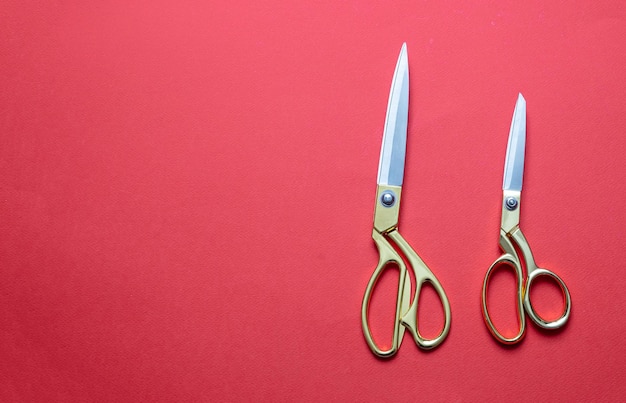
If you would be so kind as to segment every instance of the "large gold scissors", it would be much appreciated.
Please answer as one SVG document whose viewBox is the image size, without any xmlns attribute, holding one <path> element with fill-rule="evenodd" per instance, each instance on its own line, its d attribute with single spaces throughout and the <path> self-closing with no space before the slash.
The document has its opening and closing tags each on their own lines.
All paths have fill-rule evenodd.
<svg viewBox="0 0 626 403">
<path fill-rule="evenodd" d="M 377 246 L 380 257 L 379 262 L 366 288 L 361 311 L 362 326 L 365 338 L 371 350 L 378 356 L 385 357 L 394 355 L 400 346 L 405 330 L 409 330 L 418 346 L 424 349 L 429 349 L 438 345 L 445 339 L 450 327 L 450 305 L 444 290 L 439 281 L 418 255 L 398 232 L 398 221 L 405 162 L 408 115 L 409 85 L 407 47 L 403 44 L 397 63 L 391 87 L 383 136 L 379 166 L 372 238 Z M 389 264 L 396 264 L 400 271 L 393 333 L 391 348 L 382 350 L 373 339 L 368 321 L 368 310 L 372 292 L 378 279 Z M 432 339 L 426 339 L 420 334 L 417 321 L 418 303 L 421 286 L 428 281 L 438 294 L 444 309 L 444 326 L 439 335 Z M 397 249 L 403 253 L 413 271 L 416 282 L 415 292 L 411 302 L 411 279 L 405 263 Z"/>
<path fill-rule="evenodd" d="M 569 291 L 563 280 L 556 274 L 549 270 L 537 267 L 530 248 L 519 226 L 520 216 L 520 202 L 524 165 L 526 130 L 526 101 L 519 93 L 512 120 L 507 149 L 503 186 L 503 195 L 500 238 L 500 246 L 504 253 L 489 268 L 484 279 L 482 291 L 482 311 L 487 326 L 494 337 L 499 341 L 506 344 L 514 344 L 521 340 L 525 332 L 525 313 L 529 316 L 534 323 L 545 329 L 555 329 L 564 325 L 568 320 L 571 310 L 571 300 Z M 494 269 L 502 264 L 510 266 L 514 269 L 517 281 L 517 293 L 516 304 L 518 316 L 519 328 L 518 334 L 510 338 L 503 336 L 494 325 L 488 311 L 487 300 L 487 290 L 489 281 Z M 537 314 L 530 299 L 530 290 L 535 280 L 542 276 L 553 279 L 561 289 L 564 301 L 564 311 L 558 319 L 547 321 Z M 522 255 L 526 270 L 526 276 L 524 279 L 521 259 L 518 254 Z"/>
</svg>

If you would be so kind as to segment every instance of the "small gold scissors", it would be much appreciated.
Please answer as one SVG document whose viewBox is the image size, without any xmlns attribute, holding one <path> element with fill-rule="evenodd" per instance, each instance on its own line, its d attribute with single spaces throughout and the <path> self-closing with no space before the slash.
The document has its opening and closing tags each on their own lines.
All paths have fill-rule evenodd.
<svg viewBox="0 0 626 403">
<path fill-rule="evenodd" d="M 449 302 L 442 286 L 435 276 L 422 260 L 398 232 L 398 222 L 401 192 L 404 173 L 408 116 L 409 85 L 408 72 L 408 61 L 406 44 L 402 45 L 391 86 L 380 157 L 372 237 L 376 244 L 380 255 L 379 263 L 367 285 L 362 305 L 361 316 L 363 332 L 368 345 L 377 356 L 386 357 L 394 355 L 400 346 L 405 330 L 409 330 L 418 346 L 424 349 L 430 349 L 440 344 L 447 336 L 450 326 L 450 309 Z M 388 350 L 383 350 L 374 342 L 368 322 L 368 310 L 372 292 L 378 279 L 388 264 L 396 264 L 400 271 L 392 344 Z M 418 303 L 421 288 L 424 282 L 429 282 L 438 294 L 444 308 L 445 322 L 441 333 L 433 339 L 426 339 L 420 334 L 417 321 Z M 392 245 L 391 240 L 401 251 L 412 268 L 417 283 L 414 296 L 411 303 L 411 279 L 403 259 Z"/>
<path fill-rule="evenodd" d="M 503 186 L 503 196 L 500 238 L 500 246 L 504 253 L 489 268 L 484 279 L 482 291 L 482 311 L 487 326 L 494 337 L 499 341 L 506 344 L 515 344 L 521 340 L 525 332 L 525 312 L 537 326 L 547 329 L 555 329 L 564 325 L 568 320 L 571 309 L 571 302 L 569 290 L 561 278 L 552 271 L 537 267 L 528 243 L 519 227 L 520 213 L 520 200 L 522 185 L 524 162 L 526 131 L 526 101 L 519 93 L 512 120 L 507 149 Z M 509 338 L 502 335 L 495 327 L 490 317 L 487 305 L 487 291 L 488 283 L 494 268 L 502 264 L 509 265 L 515 270 L 517 281 L 517 309 L 519 325 L 519 331 L 516 336 Z M 537 314 L 532 305 L 530 298 L 530 290 L 533 283 L 539 276 L 545 276 L 554 280 L 560 286 L 564 300 L 564 311 L 561 317 L 552 321 L 546 321 Z M 518 253 L 523 256 L 527 274 L 524 280 L 522 266 Z"/>
</svg>

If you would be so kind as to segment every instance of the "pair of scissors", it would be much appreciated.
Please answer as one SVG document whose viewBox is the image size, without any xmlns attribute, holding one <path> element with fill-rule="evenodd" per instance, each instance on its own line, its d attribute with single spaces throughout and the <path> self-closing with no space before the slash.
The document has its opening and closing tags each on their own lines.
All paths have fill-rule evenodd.
<svg viewBox="0 0 626 403">
<path fill-rule="evenodd" d="M 398 222 L 405 161 L 408 117 L 409 83 L 407 47 L 405 42 L 402 46 L 393 77 L 388 104 L 379 165 L 372 237 L 378 249 L 380 260 L 367 285 L 362 305 L 361 315 L 362 327 L 366 341 L 372 351 L 378 356 L 387 357 L 394 355 L 399 347 L 406 329 L 410 332 L 418 346 L 424 349 L 430 349 L 440 344 L 448 334 L 450 326 L 450 305 L 444 290 L 436 277 L 398 231 Z M 373 289 L 384 270 L 390 264 L 396 264 L 400 271 L 392 343 L 389 349 L 383 350 L 377 345 L 372 336 L 368 320 L 368 311 Z M 428 281 L 438 294 L 443 306 L 445 319 L 443 328 L 438 336 L 432 339 L 426 339 L 420 334 L 417 321 L 418 303 L 421 286 Z M 397 251 L 401 251 L 411 267 L 417 284 L 411 302 L 411 279 L 404 260 Z"/>
<path fill-rule="evenodd" d="M 525 333 L 525 313 L 529 316 L 533 322 L 541 328 L 554 329 L 561 327 L 567 322 L 571 311 L 571 300 L 569 291 L 563 280 L 556 274 L 549 270 L 537 267 L 528 243 L 519 226 L 520 216 L 520 202 L 524 165 L 526 130 L 526 101 L 519 93 L 512 120 L 507 148 L 503 184 L 503 195 L 500 238 L 499 244 L 504 253 L 491 265 L 487 272 L 483 283 L 482 294 L 482 310 L 487 327 L 496 339 L 505 344 L 514 344 L 520 341 Z M 518 333 L 513 337 L 506 337 L 500 333 L 494 325 L 488 311 L 487 300 L 487 291 L 490 278 L 495 268 L 503 265 L 508 265 L 514 269 L 517 281 L 517 293 L 516 304 L 519 326 Z M 561 289 L 564 300 L 564 311 L 558 319 L 547 321 L 540 317 L 533 307 L 530 297 L 530 290 L 534 282 L 541 276 L 554 280 Z M 527 271 L 524 278 L 520 253 Z"/>
</svg>

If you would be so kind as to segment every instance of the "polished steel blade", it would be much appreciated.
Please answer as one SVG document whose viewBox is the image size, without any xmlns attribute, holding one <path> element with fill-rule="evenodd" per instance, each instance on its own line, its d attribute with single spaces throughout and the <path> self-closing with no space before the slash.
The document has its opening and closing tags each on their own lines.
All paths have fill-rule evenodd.
<svg viewBox="0 0 626 403">
<path fill-rule="evenodd" d="M 522 187 L 524 164 L 526 133 L 526 101 L 520 92 L 517 100 L 512 120 L 507 148 L 504 173 L 503 190 L 508 190 L 521 191 Z"/>
<path fill-rule="evenodd" d="M 378 174 L 378 184 L 382 185 L 401 186 L 403 181 L 406 149 L 406 143 L 408 116 L 409 84 L 408 67 L 408 60 L 406 42 L 402 46 L 392 81 L 384 130 L 380 158 Z"/>
</svg>

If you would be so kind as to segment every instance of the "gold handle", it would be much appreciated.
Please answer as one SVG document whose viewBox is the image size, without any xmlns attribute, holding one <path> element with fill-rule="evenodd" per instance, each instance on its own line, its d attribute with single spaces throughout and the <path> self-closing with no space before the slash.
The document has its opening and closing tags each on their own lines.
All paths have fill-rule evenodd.
<svg viewBox="0 0 626 403">
<path fill-rule="evenodd" d="M 401 322 L 400 318 L 403 312 L 406 312 L 410 301 L 410 279 L 405 265 L 402 259 L 386 239 L 383 235 L 374 230 L 372 235 L 379 252 L 379 262 L 374 272 L 367 285 L 364 297 L 362 304 L 361 317 L 363 332 L 367 343 L 370 348 L 377 356 L 384 357 L 389 357 L 394 355 L 397 351 L 401 343 L 404 334 L 404 330 L 401 326 Z M 381 349 L 376 343 L 373 338 L 369 324 L 368 319 L 369 304 L 371 299 L 372 292 L 379 278 L 386 266 L 391 263 L 397 264 L 400 272 L 399 280 L 397 301 L 392 341 L 391 347 L 386 350 Z"/>
<path fill-rule="evenodd" d="M 555 273 L 549 270 L 542 268 L 538 268 L 535 262 L 529 245 L 520 228 L 518 228 L 511 233 L 511 237 L 515 242 L 519 248 L 525 260 L 528 275 L 525 286 L 524 299 L 524 305 L 526 312 L 533 321 L 539 326 L 546 329 L 555 329 L 563 326 L 568 321 L 571 310 L 571 299 L 569 291 L 563 280 Z M 533 283 L 540 276 L 548 277 L 555 281 L 559 286 L 562 292 L 564 303 L 564 307 L 563 314 L 558 319 L 551 321 L 546 321 L 538 315 L 534 309 L 530 300 L 530 290 Z"/>
<path fill-rule="evenodd" d="M 409 329 L 416 343 L 423 349 L 430 349 L 435 347 L 442 343 L 446 337 L 449 331 L 451 323 L 451 311 L 449 301 L 445 292 L 441 284 L 436 277 L 423 261 L 400 234 L 398 231 L 392 231 L 388 235 L 398 246 L 406 257 L 412 267 L 417 284 L 413 301 L 408 309 L 401 319 L 402 325 Z M 431 339 L 424 338 L 419 331 L 419 326 L 417 317 L 419 296 L 422 286 L 425 282 L 429 282 L 433 287 L 437 293 L 441 301 L 444 312 L 444 325 L 439 335 Z"/>
<path fill-rule="evenodd" d="M 529 275 L 526 286 L 526 290 L 524 300 L 524 306 L 530 318 L 539 326 L 546 329 L 556 329 L 561 327 L 568 321 L 571 310 L 571 300 L 569 291 L 563 280 L 555 273 L 549 270 L 541 268 L 535 268 Z M 552 321 L 546 321 L 538 315 L 534 309 L 530 300 L 530 289 L 534 280 L 541 276 L 550 277 L 558 284 L 561 289 L 564 300 L 564 309 L 563 313 L 559 318 Z"/>
<path fill-rule="evenodd" d="M 523 301 L 524 299 L 524 285 L 522 268 L 519 261 L 517 254 L 511 242 L 504 231 L 501 231 L 500 240 L 500 245 L 505 253 L 496 260 L 489 268 L 486 274 L 483 282 L 481 303 L 484 320 L 491 334 L 500 342 L 506 344 L 514 344 L 519 342 L 523 337 L 525 333 L 525 317 Z M 495 326 L 490 316 L 487 303 L 488 284 L 494 269 L 502 264 L 506 264 L 514 269 L 517 280 L 517 285 L 516 308 L 518 316 L 519 330 L 517 334 L 513 337 L 509 338 L 501 334 Z"/>
</svg>

